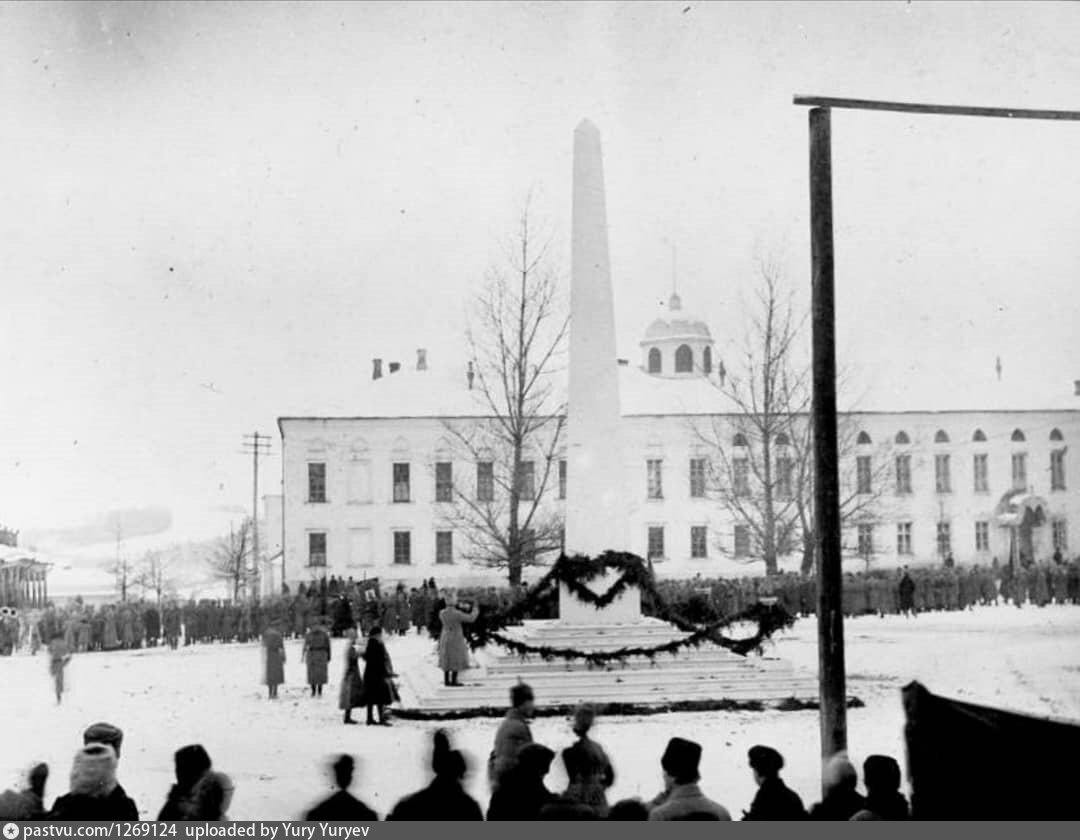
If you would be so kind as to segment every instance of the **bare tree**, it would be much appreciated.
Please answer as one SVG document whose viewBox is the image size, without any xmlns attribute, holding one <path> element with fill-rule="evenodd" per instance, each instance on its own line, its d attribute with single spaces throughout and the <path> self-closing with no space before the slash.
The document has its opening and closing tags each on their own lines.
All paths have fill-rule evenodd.
<svg viewBox="0 0 1080 840">
<path fill-rule="evenodd" d="M 557 298 L 557 273 L 551 268 L 550 235 L 535 229 L 527 200 L 503 265 L 492 269 L 481 293 L 476 297 L 467 337 L 471 357 L 469 379 L 487 416 L 478 420 L 445 422 L 455 461 L 477 465 L 475 477 L 454 476 L 447 490 L 449 505 L 443 519 L 464 537 L 463 558 L 486 566 L 506 569 L 511 586 L 520 583 L 523 568 L 561 546 L 562 518 L 548 503 L 557 473 L 565 418 L 565 403 L 551 378 L 564 351 L 569 321 Z"/>
<path fill-rule="evenodd" d="M 231 588 L 233 602 L 238 602 L 250 581 L 251 574 L 250 557 L 252 549 L 252 527 L 250 518 L 245 518 L 238 529 L 231 528 L 228 537 L 222 537 L 208 559 L 209 570 L 215 579 L 228 582 Z"/>
<path fill-rule="evenodd" d="M 159 607 L 164 597 L 176 589 L 176 583 L 173 573 L 173 567 L 176 557 L 174 552 L 157 550 L 146 552 L 136 570 L 135 585 L 142 589 L 144 597 L 148 593 L 153 594 Z"/>
<path fill-rule="evenodd" d="M 806 316 L 798 312 L 775 263 L 759 259 L 760 282 L 749 310 L 740 363 L 733 375 L 713 381 L 731 403 L 731 413 L 693 424 L 697 440 L 708 449 L 708 492 L 730 516 L 738 530 L 734 552 L 725 544 L 717 548 L 746 562 L 764 562 L 766 575 L 778 572 L 778 558 L 794 553 L 801 543 L 803 574 L 809 574 L 814 569 L 813 461 L 809 367 L 800 354 Z M 861 463 L 858 456 L 872 454 L 860 445 L 852 416 L 840 417 L 841 517 L 847 525 L 870 520 L 884 487 L 889 462 L 879 455 Z"/>
</svg>

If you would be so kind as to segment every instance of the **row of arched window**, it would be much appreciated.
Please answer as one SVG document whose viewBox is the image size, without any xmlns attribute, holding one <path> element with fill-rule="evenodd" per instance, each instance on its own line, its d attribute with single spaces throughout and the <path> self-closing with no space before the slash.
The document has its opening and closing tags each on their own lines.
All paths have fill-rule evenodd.
<svg viewBox="0 0 1080 840">
<path fill-rule="evenodd" d="M 683 343 L 675 350 L 675 373 L 692 373 L 694 369 L 693 352 L 689 345 Z M 648 372 L 657 374 L 662 373 L 662 354 L 659 348 L 650 348 L 648 356 Z M 703 351 L 702 368 L 706 374 L 710 374 L 712 370 L 712 355 L 711 348 L 706 346 Z"/>
<path fill-rule="evenodd" d="M 909 445 L 912 441 L 905 431 L 901 430 L 895 436 L 894 443 L 898 445 Z M 745 435 L 741 433 L 736 433 L 731 444 L 735 447 L 745 447 L 749 445 Z M 858 445 L 872 445 L 872 437 L 865 431 L 860 431 L 856 441 Z M 943 430 L 937 430 L 934 439 L 935 443 L 949 443 L 950 439 L 948 434 Z M 1050 433 L 1049 438 L 1050 442 L 1064 442 L 1064 437 L 1060 430 L 1055 427 Z M 781 433 L 775 437 L 775 446 L 786 446 L 790 444 L 790 440 L 786 434 Z M 1019 429 L 1015 429 L 1011 436 L 1011 442 L 1026 442 L 1026 435 Z M 976 429 L 972 437 L 973 442 L 986 442 L 987 438 L 984 432 L 980 429 Z"/>
</svg>

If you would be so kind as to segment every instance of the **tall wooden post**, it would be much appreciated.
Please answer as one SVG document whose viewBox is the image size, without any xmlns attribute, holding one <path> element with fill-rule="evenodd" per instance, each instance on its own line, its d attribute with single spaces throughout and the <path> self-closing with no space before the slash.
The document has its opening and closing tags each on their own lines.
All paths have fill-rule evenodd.
<svg viewBox="0 0 1080 840">
<path fill-rule="evenodd" d="M 820 722 L 822 755 L 826 758 L 847 747 L 846 692 L 842 599 L 841 540 L 836 395 L 836 360 L 830 114 L 829 108 L 813 108 L 809 113 L 810 143 L 810 199 L 811 215 L 813 391 L 812 412 L 815 480 L 814 484 L 815 540 L 819 601 L 818 610 Z"/>
</svg>

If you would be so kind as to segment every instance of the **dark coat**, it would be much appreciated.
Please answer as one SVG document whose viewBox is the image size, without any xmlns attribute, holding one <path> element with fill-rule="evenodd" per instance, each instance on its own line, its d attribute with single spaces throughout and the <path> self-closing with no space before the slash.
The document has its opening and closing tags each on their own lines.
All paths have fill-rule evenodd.
<svg viewBox="0 0 1080 840">
<path fill-rule="evenodd" d="M 339 693 L 339 710 L 346 711 L 364 705 L 363 699 L 363 682 L 359 668 L 359 653 L 353 644 L 349 644 L 345 651 L 345 668 Z"/>
<path fill-rule="evenodd" d="M 100 797 L 82 793 L 70 793 L 56 799 L 47 819 L 59 821 L 139 821 L 138 808 L 121 786 L 117 785 L 108 795 Z"/>
<path fill-rule="evenodd" d="M 567 793 L 572 795 L 581 802 L 596 810 L 601 818 L 606 818 L 609 808 L 605 792 L 614 782 L 614 770 L 608 757 L 600 745 L 584 735 L 574 744 L 563 751 L 564 762 L 568 766 L 576 766 L 582 768 L 582 779 L 571 786 Z"/>
<path fill-rule="evenodd" d="M 730 821 L 730 814 L 723 806 L 705 796 L 697 784 L 676 785 L 653 801 L 649 816 L 649 821 L 678 821 L 696 819 L 706 819 L 722 821 Z"/>
<path fill-rule="evenodd" d="M 307 813 L 304 819 L 308 821 L 321 822 L 368 822 L 379 821 L 376 812 L 344 790 L 339 790 Z"/>
<path fill-rule="evenodd" d="M 880 796 L 867 795 L 865 803 L 865 807 L 850 819 L 859 821 L 870 820 L 880 820 L 897 821 L 909 819 L 909 808 L 906 798 L 897 791 L 890 795 Z"/>
<path fill-rule="evenodd" d="M 307 666 L 307 684 L 312 685 L 325 685 L 328 681 L 328 664 L 331 658 L 331 642 L 329 634 L 321 626 L 309 630 L 305 637 L 303 656 Z"/>
<path fill-rule="evenodd" d="M 0 796 L 0 820 L 11 821 L 36 821 L 45 819 L 45 813 L 41 797 L 31 790 L 17 792 L 13 790 L 6 790 Z"/>
<path fill-rule="evenodd" d="M 391 704 L 394 700 L 394 690 L 391 684 L 393 670 L 389 655 L 382 641 L 375 637 L 369 637 L 365 651 L 362 655 L 365 661 L 363 676 L 363 705 L 382 706 Z"/>
<path fill-rule="evenodd" d="M 534 775 L 525 777 L 515 770 L 506 777 L 503 783 L 492 795 L 487 814 L 487 821 L 530 821 L 537 818 L 542 808 L 555 802 L 558 797 L 545 787 L 541 778 L 537 779 Z"/>
<path fill-rule="evenodd" d="M 285 652 L 282 636 L 278 631 L 269 628 L 263 635 L 263 645 L 265 652 L 265 663 L 264 684 L 271 686 L 276 686 L 284 683 L 284 674 Z"/>
<path fill-rule="evenodd" d="M 190 789 L 185 789 L 178 784 L 173 786 L 158 817 L 158 821 L 219 821 L 224 817 L 228 796 L 220 774 L 212 770 L 206 770 Z"/>
<path fill-rule="evenodd" d="M 847 821 L 858 812 L 865 808 L 865 799 L 855 791 L 847 790 L 838 790 L 831 793 L 821 802 L 814 805 L 809 812 L 809 818 L 813 820 L 838 821 Z"/>
<path fill-rule="evenodd" d="M 548 804 L 543 806 L 537 815 L 537 819 L 543 821 L 581 821 L 600 820 L 601 818 L 596 810 L 570 796 L 563 795 Z"/>
<path fill-rule="evenodd" d="M 483 813 L 478 803 L 466 793 L 457 781 L 448 777 L 437 777 L 428 787 L 399 801 L 387 818 L 388 821 L 483 821 Z"/>
<path fill-rule="evenodd" d="M 748 811 L 744 816 L 744 820 L 755 821 L 781 821 L 804 820 L 808 817 L 800 796 L 785 785 L 780 778 L 763 780 Z"/>
</svg>

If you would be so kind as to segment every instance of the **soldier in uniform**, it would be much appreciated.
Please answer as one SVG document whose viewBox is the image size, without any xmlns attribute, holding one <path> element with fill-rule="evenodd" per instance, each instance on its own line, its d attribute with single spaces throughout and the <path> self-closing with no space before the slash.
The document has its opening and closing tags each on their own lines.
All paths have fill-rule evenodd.
<svg viewBox="0 0 1080 840">
<path fill-rule="evenodd" d="M 278 695 L 278 688 L 284 681 L 284 664 L 286 660 L 284 641 L 281 633 L 274 625 L 264 632 L 262 641 L 264 652 L 264 683 L 268 688 L 268 699 L 276 699 Z"/>
<path fill-rule="evenodd" d="M 64 670 L 70 661 L 72 654 L 63 636 L 56 634 L 48 645 L 50 665 L 50 673 L 53 679 L 54 689 L 57 705 L 61 703 L 64 686 Z"/>
<path fill-rule="evenodd" d="M 310 628 L 305 636 L 301 659 L 307 665 L 307 679 L 311 692 L 311 697 L 322 696 L 322 689 L 328 680 L 328 664 L 331 658 L 331 639 L 321 620 L 317 620 L 315 624 Z"/>
</svg>

